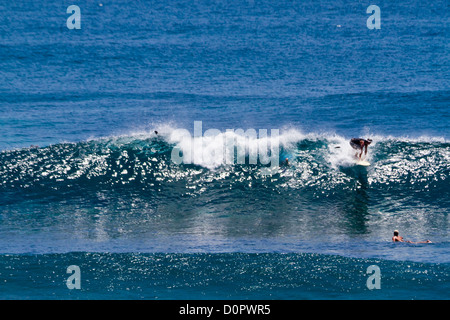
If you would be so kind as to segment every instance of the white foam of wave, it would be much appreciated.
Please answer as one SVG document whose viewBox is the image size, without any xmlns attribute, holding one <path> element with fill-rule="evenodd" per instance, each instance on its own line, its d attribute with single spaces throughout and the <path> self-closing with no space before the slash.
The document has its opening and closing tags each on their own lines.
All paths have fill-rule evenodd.
<svg viewBox="0 0 450 320">
<path fill-rule="evenodd" d="M 262 129 L 263 130 L 249 129 L 245 130 L 241 129 L 221 131 L 214 129 L 209 129 L 199 136 L 193 136 L 187 129 L 176 129 L 171 132 L 168 138 L 168 142 L 176 146 L 172 155 L 172 160 L 176 163 L 181 161 L 184 163 L 191 163 L 211 169 L 224 165 L 243 164 L 255 164 L 260 163 L 278 167 L 280 145 L 291 140 L 283 136 L 280 136 L 278 131 Z"/>
<path fill-rule="evenodd" d="M 173 122 L 151 123 L 146 129 L 137 129 L 127 133 L 108 137 L 108 139 L 113 139 L 115 143 L 121 144 L 134 139 L 146 139 L 158 136 L 179 148 L 183 156 L 184 163 L 193 163 L 210 169 L 214 169 L 223 165 L 234 164 L 242 160 L 236 158 L 237 150 L 249 158 L 250 163 L 255 163 L 255 153 L 259 162 L 266 164 L 272 160 L 267 151 L 271 146 L 278 145 L 286 151 L 290 161 L 294 161 L 297 154 L 296 146 L 298 142 L 305 140 L 316 140 L 325 141 L 327 146 L 322 155 L 326 162 L 334 169 L 344 166 L 350 166 L 355 164 L 355 155 L 357 151 L 352 148 L 349 143 L 351 137 L 345 137 L 332 132 L 314 133 L 316 132 L 304 133 L 300 128 L 287 126 L 279 129 L 279 135 L 275 137 L 271 135 L 270 128 L 266 128 L 268 136 L 261 136 L 259 129 L 255 129 L 252 135 L 249 129 L 214 130 L 201 131 L 201 136 L 193 137 L 192 131 L 178 126 Z M 422 136 L 417 137 L 385 135 L 373 133 L 367 133 L 361 136 L 355 135 L 355 137 L 370 138 L 374 140 L 368 149 L 368 154 L 362 156 L 371 163 L 378 142 L 399 141 L 410 143 L 446 143 L 447 141 L 444 137 Z M 227 143 L 235 146 L 235 152 L 232 152 Z M 395 153 L 390 160 L 394 161 Z M 211 135 L 205 135 L 206 131 Z"/>
</svg>

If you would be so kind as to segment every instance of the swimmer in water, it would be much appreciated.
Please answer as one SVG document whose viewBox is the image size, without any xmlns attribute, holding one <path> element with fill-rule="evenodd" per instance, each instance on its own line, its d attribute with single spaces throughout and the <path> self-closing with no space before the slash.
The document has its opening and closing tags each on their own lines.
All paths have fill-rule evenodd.
<svg viewBox="0 0 450 320">
<path fill-rule="evenodd" d="M 429 240 L 417 242 L 408 241 L 404 240 L 402 236 L 399 236 L 399 232 L 398 230 L 394 230 L 394 236 L 392 237 L 392 241 L 394 242 L 398 242 L 415 243 L 431 243 L 431 241 Z"/>
</svg>

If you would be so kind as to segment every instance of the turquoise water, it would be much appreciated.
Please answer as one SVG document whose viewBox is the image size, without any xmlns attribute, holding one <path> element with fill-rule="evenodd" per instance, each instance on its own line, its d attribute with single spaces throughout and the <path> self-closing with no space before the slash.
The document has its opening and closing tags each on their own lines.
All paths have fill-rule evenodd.
<svg viewBox="0 0 450 320">
<path fill-rule="evenodd" d="M 202 299 L 284 299 L 352 299 L 434 299 L 438 297 L 445 298 L 449 289 L 448 279 L 449 273 L 448 265 L 351 258 L 329 255 L 298 253 L 293 254 L 263 253 L 218 253 L 180 254 L 86 253 L 30 255 L 2 255 L 1 263 L 3 290 L 3 298 L 16 299 L 157 299 L 165 300 Z M 376 264 L 381 270 L 381 288 L 370 290 L 366 286 L 368 266 Z M 69 290 L 66 285 L 67 277 L 66 268 L 74 264 L 80 267 L 80 289 Z"/>
<path fill-rule="evenodd" d="M 55 1 L 1 3 L 4 18 L 0 27 L 0 299 L 434 299 L 449 299 L 449 196 L 450 124 L 448 4 L 444 1 L 392 3 L 380 0 L 382 23 L 380 30 L 369 30 L 366 25 L 368 4 L 364 1 L 172 1 L 77 1 L 82 17 L 80 30 L 68 30 L 66 4 Z M 371 167 L 355 166 L 349 139 L 356 137 L 373 138 L 368 154 Z M 251 164 L 252 151 L 267 142 L 280 144 L 271 175 L 263 175 L 269 164 L 263 156 Z M 244 163 L 224 161 L 216 146 L 230 137 L 237 143 L 232 155 L 244 147 Z M 81 289 L 67 288 L 67 266 L 78 265 L 81 273 Z M 380 267 L 381 288 L 370 290 L 366 284 L 369 265 Z M 430 244 L 393 244 L 390 239 L 395 228 L 409 241 L 432 240 Z M 202 134 L 189 144 L 180 135 L 181 129 L 194 135 L 200 121 Z M 185 158 L 182 164 L 174 162 L 174 149 Z M 237 129 L 255 129 L 256 135 L 248 137 Z M 215 129 L 214 139 L 203 136 L 208 129 Z M 268 130 L 268 140 L 261 136 L 259 129 Z M 270 129 L 279 129 L 278 139 Z M 281 165 L 287 157 L 291 166 Z"/>
</svg>

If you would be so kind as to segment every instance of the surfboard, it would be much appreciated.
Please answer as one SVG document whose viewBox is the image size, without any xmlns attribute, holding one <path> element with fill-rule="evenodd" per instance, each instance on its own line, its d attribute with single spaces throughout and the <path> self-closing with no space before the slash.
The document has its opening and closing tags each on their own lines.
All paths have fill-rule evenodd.
<svg viewBox="0 0 450 320">
<path fill-rule="evenodd" d="M 357 161 L 356 163 L 357 165 L 366 166 L 370 166 L 370 163 L 368 161 L 362 160 L 361 161 Z"/>
</svg>

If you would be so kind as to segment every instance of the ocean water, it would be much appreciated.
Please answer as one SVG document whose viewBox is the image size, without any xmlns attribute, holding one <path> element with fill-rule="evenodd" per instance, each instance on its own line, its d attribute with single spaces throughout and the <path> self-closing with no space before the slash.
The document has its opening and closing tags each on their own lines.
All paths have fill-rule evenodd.
<svg viewBox="0 0 450 320">
<path fill-rule="evenodd" d="M 68 29 L 66 8 L 75 3 L 48 1 L 1 2 L 0 53 L 0 299 L 396 299 L 449 299 L 450 261 L 449 213 L 450 143 L 450 100 L 449 7 L 447 1 L 322 1 L 270 0 L 77 1 L 81 14 L 81 29 Z M 368 150 L 369 167 L 356 166 L 349 141 L 353 136 L 374 139 Z M 373 3 L 380 7 L 381 29 L 368 29 L 366 8 Z M 67 287 L 68 266 L 78 266 L 81 274 L 80 289 Z M 369 288 L 370 265 L 379 267 L 381 288 Z M 391 243 L 395 228 L 408 240 L 432 243 Z M 223 146 L 225 141 L 234 141 L 231 150 Z"/>
</svg>

